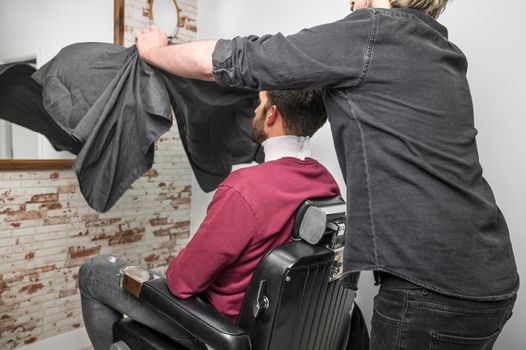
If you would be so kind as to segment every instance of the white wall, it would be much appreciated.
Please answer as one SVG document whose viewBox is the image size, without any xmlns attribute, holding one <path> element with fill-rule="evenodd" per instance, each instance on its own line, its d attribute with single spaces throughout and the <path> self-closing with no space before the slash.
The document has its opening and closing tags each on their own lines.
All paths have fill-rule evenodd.
<svg viewBox="0 0 526 350">
<path fill-rule="evenodd" d="M 39 59 L 39 64 L 46 62 L 65 46 L 77 42 L 94 41 L 113 42 L 113 0 L 0 0 L 0 59 L 11 56 L 16 57 L 24 57 L 36 54 Z"/>
<path fill-rule="evenodd" d="M 449 29 L 451 40 L 461 47 L 467 56 L 470 64 L 468 73 L 475 109 L 475 124 L 479 131 L 478 140 L 480 158 L 484 171 L 484 175 L 492 187 L 498 203 L 506 218 L 510 230 L 519 272 L 523 278 L 526 270 L 526 214 L 524 202 L 526 195 L 526 109 L 523 104 L 526 94 L 526 38 L 526 22 L 523 15 L 526 10 L 526 2 L 519 0 L 510 0 L 498 3 L 488 0 L 477 1 L 454 1 L 441 20 Z M 525 326 L 526 322 L 526 299 L 523 292 L 524 283 L 514 311 L 514 316 L 504 329 L 495 349 L 500 350 L 515 350 L 523 349 L 526 342 Z M 476 2 L 477 8 L 471 7 Z"/>
<path fill-rule="evenodd" d="M 37 66 L 41 66 L 57 54 L 65 46 L 78 42 L 113 42 L 113 0 L 0 0 L 0 62 L 37 57 Z M 19 127 L 13 129 L 25 135 L 24 139 L 29 141 L 20 146 L 14 145 L 14 158 L 39 158 L 43 159 L 72 158 L 68 152 L 55 152 L 45 137 Z M 15 143 L 20 137 L 13 140 Z"/>
<path fill-rule="evenodd" d="M 440 20 L 449 28 L 451 40 L 463 49 L 470 62 L 469 76 L 476 113 L 476 125 L 479 131 L 478 140 L 481 162 L 485 171 L 485 176 L 493 188 L 498 202 L 508 221 L 520 273 L 526 270 L 526 236 L 522 234 L 526 229 L 526 218 L 523 201 L 526 196 L 526 183 L 524 179 L 526 171 L 526 117 L 522 103 L 526 95 L 526 69 L 524 65 L 526 61 L 526 22 L 521 16 L 526 10 L 526 2 L 519 0 L 507 0 L 504 8 L 489 0 L 473 1 L 454 1 Z M 316 0 L 268 0 L 264 2 L 240 0 L 199 0 L 199 38 L 204 39 L 228 38 L 238 35 L 274 33 L 279 31 L 290 34 L 303 28 L 343 18 L 349 11 L 348 1 L 342 0 L 327 2 Z M 526 335 L 522 328 L 526 321 L 526 299 L 519 296 L 515 312 L 496 345 L 495 350 L 520 350 L 526 342 Z M 334 175 L 343 189 L 343 180 L 338 166 L 330 133 L 326 125 L 313 139 L 313 156 L 322 162 Z M 195 231 L 204 217 L 211 195 L 201 192 L 194 179 L 192 201 L 192 231 Z M 364 310 L 366 320 L 371 317 L 372 299 L 377 289 L 372 284 L 372 274 L 364 274 L 360 283 L 360 293 L 358 301 Z"/>
</svg>

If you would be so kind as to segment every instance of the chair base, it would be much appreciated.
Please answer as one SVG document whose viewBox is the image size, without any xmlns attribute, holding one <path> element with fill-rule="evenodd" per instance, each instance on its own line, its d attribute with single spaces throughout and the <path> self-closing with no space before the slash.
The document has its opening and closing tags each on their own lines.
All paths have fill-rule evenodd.
<svg viewBox="0 0 526 350">
<path fill-rule="evenodd" d="M 116 350 L 140 349 L 143 350 L 164 350 L 168 349 L 179 350 L 189 350 L 188 348 L 176 343 L 170 338 L 143 325 L 128 318 L 114 323 L 113 328 L 113 337 L 115 342 L 114 346 Z"/>
</svg>

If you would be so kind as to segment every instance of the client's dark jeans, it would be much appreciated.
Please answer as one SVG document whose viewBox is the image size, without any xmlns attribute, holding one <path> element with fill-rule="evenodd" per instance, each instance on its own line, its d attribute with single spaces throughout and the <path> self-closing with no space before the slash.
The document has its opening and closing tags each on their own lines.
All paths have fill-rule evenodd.
<svg viewBox="0 0 526 350">
<path fill-rule="evenodd" d="M 178 343 L 194 350 L 206 349 L 205 345 L 194 338 L 178 325 L 131 294 L 119 287 L 119 269 L 129 264 L 125 260 L 110 256 L 101 256 L 93 258 L 81 266 L 79 273 L 79 287 L 81 294 L 82 310 L 85 326 L 92 344 L 95 350 L 108 350 L 112 342 L 112 326 L 114 322 L 122 318 L 124 314 L 141 323 L 173 339 Z"/>
<path fill-rule="evenodd" d="M 413 350 L 491 350 L 506 321 L 511 317 L 515 299 L 495 302 L 482 302 L 465 300 L 449 297 L 427 290 L 394 277 L 383 277 L 379 293 L 374 300 L 374 311 L 372 323 L 370 350 L 392 350 L 396 349 Z"/>
</svg>

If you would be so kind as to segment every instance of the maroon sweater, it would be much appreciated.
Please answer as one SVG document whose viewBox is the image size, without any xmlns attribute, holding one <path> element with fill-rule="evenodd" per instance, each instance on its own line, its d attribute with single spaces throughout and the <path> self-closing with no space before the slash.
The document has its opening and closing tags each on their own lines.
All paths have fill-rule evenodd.
<svg viewBox="0 0 526 350">
<path fill-rule="evenodd" d="M 290 240 L 295 212 L 305 199 L 331 197 L 339 194 L 339 189 L 334 179 L 324 166 L 315 160 L 308 158 L 303 161 L 290 156 L 233 172 L 218 188 L 208 208 L 206 217 L 196 233 L 188 244 L 170 264 L 166 276 L 169 289 L 178 297 L 185 298 L 201 293 L 205 294 L 211 304 L 220 312 L 234 319 L 239 313 L 246 289 L 258 263 L 268 251 Z"/>
</svg>

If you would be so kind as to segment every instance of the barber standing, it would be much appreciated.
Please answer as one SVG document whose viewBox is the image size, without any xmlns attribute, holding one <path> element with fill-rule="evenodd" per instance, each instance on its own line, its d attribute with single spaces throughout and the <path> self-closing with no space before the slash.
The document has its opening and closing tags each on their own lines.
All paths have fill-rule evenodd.
<svg viewBox="0 0 526 350">
<path fill-rule="evenodd" d="M 345 251 L 344 282 L 348 288 L 356 288 L 360 271 L 374 271 L 381 288 L 375 299 L 371 338 L 371 349 L 490 349 L 511 314 L 519 282 L 507 226 L 488 184 L 483 178 L 476 145 L 472 100 L 466 76 L 467 60 L 461 50 L 448 40 L 447 29 L 435 20 L 445 9 L 448 0 L 351 0 L 352 13 L 340 21 L 304 30 L 291 36 L 277 35 L 237 37 L 232 40 L 205 41 L 169 46 L 165 34 L 153 27 L 137 35 L 137 47 L 142 60 L 172 73 L 194 79 L 213 80 L 222 85 L 260 90 L 324 88 L 326 105 L 339 161 L 348 189 L 348 228 Z"/>
</svg>

